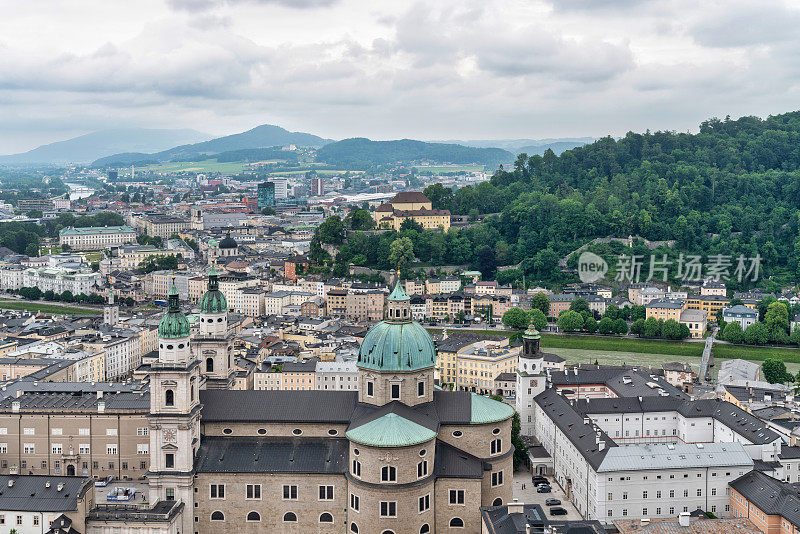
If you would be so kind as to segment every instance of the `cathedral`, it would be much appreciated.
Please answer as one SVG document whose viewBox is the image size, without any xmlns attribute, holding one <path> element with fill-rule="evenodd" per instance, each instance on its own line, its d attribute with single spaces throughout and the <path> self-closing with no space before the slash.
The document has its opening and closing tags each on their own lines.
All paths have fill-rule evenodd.
<svg viewBox="0 0 800 534">
<path fill-rule="evenodd" d="M 150 368 L 150 442 L 149 501 L 154 509 L 168 509 L 165 532 L 178 533 L 257 532 L 416 534 L 481 532 L 480 507 L 511 502 L 513 481 L 512 407 L 470 392 L 441 390 L 433 383 L 436 353 L 432 339 L 424 328 L 411 320 L 410 299 L 398 282 L 388 299 L 385 320 L 370 328 L 358 353 L 359 391 L 237 391 L 228 389 L 232 374 L 232 337 L 227 324 L 227 304 L 218 287 L 217 273 L 212 269 L 200 306 L 198 332 L 193 337 L 174 285 L 170 291 L 168 309 L 159 325 L 159 358 Z M 118 516 L 125 532 L 136 526 Z"/>
</svg>

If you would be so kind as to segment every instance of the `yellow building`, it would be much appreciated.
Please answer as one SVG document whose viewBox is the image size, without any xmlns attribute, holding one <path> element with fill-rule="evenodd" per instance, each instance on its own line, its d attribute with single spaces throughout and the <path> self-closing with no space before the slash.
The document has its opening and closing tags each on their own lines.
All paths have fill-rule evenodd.
<svg viewBox="0 0 800 534">
<path fill-rule="evenodd" d="M 454 388 L 488 394 L 492 392 L 494 380 L 502 372 L 516 372 L 519 353 L 519 347 L 509 347 L 508 337 L 497 335 L 485 335 L 468 332 L 455 332 L 439 342 L 437 346 L 437 368 L 441 384 L 452 384 Z"/>
<path fill-rule="evenodd" d="M 648 319 L 652 317 L 666 321 L 671 319 L 680 322 L 681 314 L 686 308 L 686 304 L 683 300 L 660 299 L 656 299 L 646 305 L 646 318 Z"/>
<path fill-rule="evenodd" d="M 717 295 L 689 295 L 687 299 L 687 308 L 692 309 L 703 310 L 711 317 L 715 316 L 717 312 L 724 308 L 729 306 L 731 300 L 725 296 Z"/>
<path fill-rule="evenodd" d="M 446 232 L 450 227 L 450 212 L 446 210 L 440 210 L 432 209 L 432 203 L 422 192 L 400 192 L 388 203 L 378 206 L 373 213 L 373 218 L 378 228 L 399 230 L 404 220 L 411 219 L 420 224 L 425 229 L 441 229 Z"/>
</svg>

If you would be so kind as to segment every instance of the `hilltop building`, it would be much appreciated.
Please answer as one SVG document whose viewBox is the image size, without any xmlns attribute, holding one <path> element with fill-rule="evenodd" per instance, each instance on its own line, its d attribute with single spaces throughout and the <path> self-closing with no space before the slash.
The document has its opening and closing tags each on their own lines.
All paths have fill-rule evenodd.
<svg viewBox="0 0 800 534">
<path fill-rule="evenodd" d="M 438 210 L 432 209 L 432 203 L 422 192 L 400 192 L 388 203 L 378 206 L 372 214 L 378 228 L 387 228 L 399 230 L 404 220 L 411 219 L 420 224 L 425 229 L 441 229 L 446 232 L 450 226 L 450 212 L 446 210 Z"/>
</svg>

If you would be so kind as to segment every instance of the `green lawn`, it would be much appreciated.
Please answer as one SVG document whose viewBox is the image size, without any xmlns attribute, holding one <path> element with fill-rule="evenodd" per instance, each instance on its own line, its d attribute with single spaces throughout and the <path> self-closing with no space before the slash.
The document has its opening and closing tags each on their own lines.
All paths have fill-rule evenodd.
<svg viewBox="0 0 800 534">
<path fill-rule="evenodd" d="M 611 352 L 653 354 L 701 358 L 705 343 L 623 338 L 607 336 L 561 335 L 543 334 L 540 344 L 542 348 L 580 349 L 590 351 L 606 351 Z M 758 347 L 715 343 L 712 353 L 715 359 L 730 359 L 737 358 L 749 360 L 761 361 L 771 358 L 777 358 L 788 363 L 800 363 L 800 349 L 777 347 Z M 481 334 L 510 335 L 508 330 L 469 330 Z M 430 332 L 440 332 L 441 328 L 434 328 Z M 460 331 L 451 328 L 450 333 Z"/>
<path fill-rule="evenodd" d="M 434 174 L 450 173 L 455 172 L 480 172 L 484 170 L 484 165 L 453 165 L 451 166 L 443 165 L 441 166 L 418 166 L 413 168 L 419 172 L 430 172 Z"/>
<path fill-rule="evenodd" d="M 21 310 L 35 312 L 41 312 L 51 314 L 65 314 L 72 315 L 76 314 L 83 315 L 99 315 L 103 311 L 91 308 L 74 308 L 56 305 L 39 303 L 26 301 L 0 301 L 0 309 Z"/>
<path fill-rule="evenodd" d="M 148 165 L 140 167 L 136 167 L 135 171 L 148 171 L 160 173 L 195 172 L 209 172 L 238 173 L 250 168 L 251 164 L 242 162 L 219 162 L 215 159 L 193 162 L 172 162 Z M 271 163 L 267 161 L 258 163 Z"/>
</svg>

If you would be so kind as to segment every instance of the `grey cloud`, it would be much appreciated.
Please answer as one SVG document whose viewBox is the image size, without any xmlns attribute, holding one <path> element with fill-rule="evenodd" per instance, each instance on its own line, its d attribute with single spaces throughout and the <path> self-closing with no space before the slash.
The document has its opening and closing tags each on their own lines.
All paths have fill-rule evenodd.
<svg viewBox="0 0 800 534">
<path fill-rule="evenodd" d="M 763 45 L 799 39 L 798 29 L 800 25 L 800 11 L 788 9 L 779 4 L 749 3 L 741 5 L 726 4 L 716 11 L 707 13 L 705 17 L 691 28 L 690 32 L 693 38 L 702 45 L 713 47 L 738 47 L 754 45 Z"/>
<path fill-rule="evenodd" d="M 225 5 L 246 4 L 259 4 L 268 5 L 270 4 L 299 9 L 307 9 L 323 7 L 328 7 L 338 2 L 338 0 L 166 0 L 167 5 L 174 10 L 190 12 L 201 12 Z"/>
</svg>

